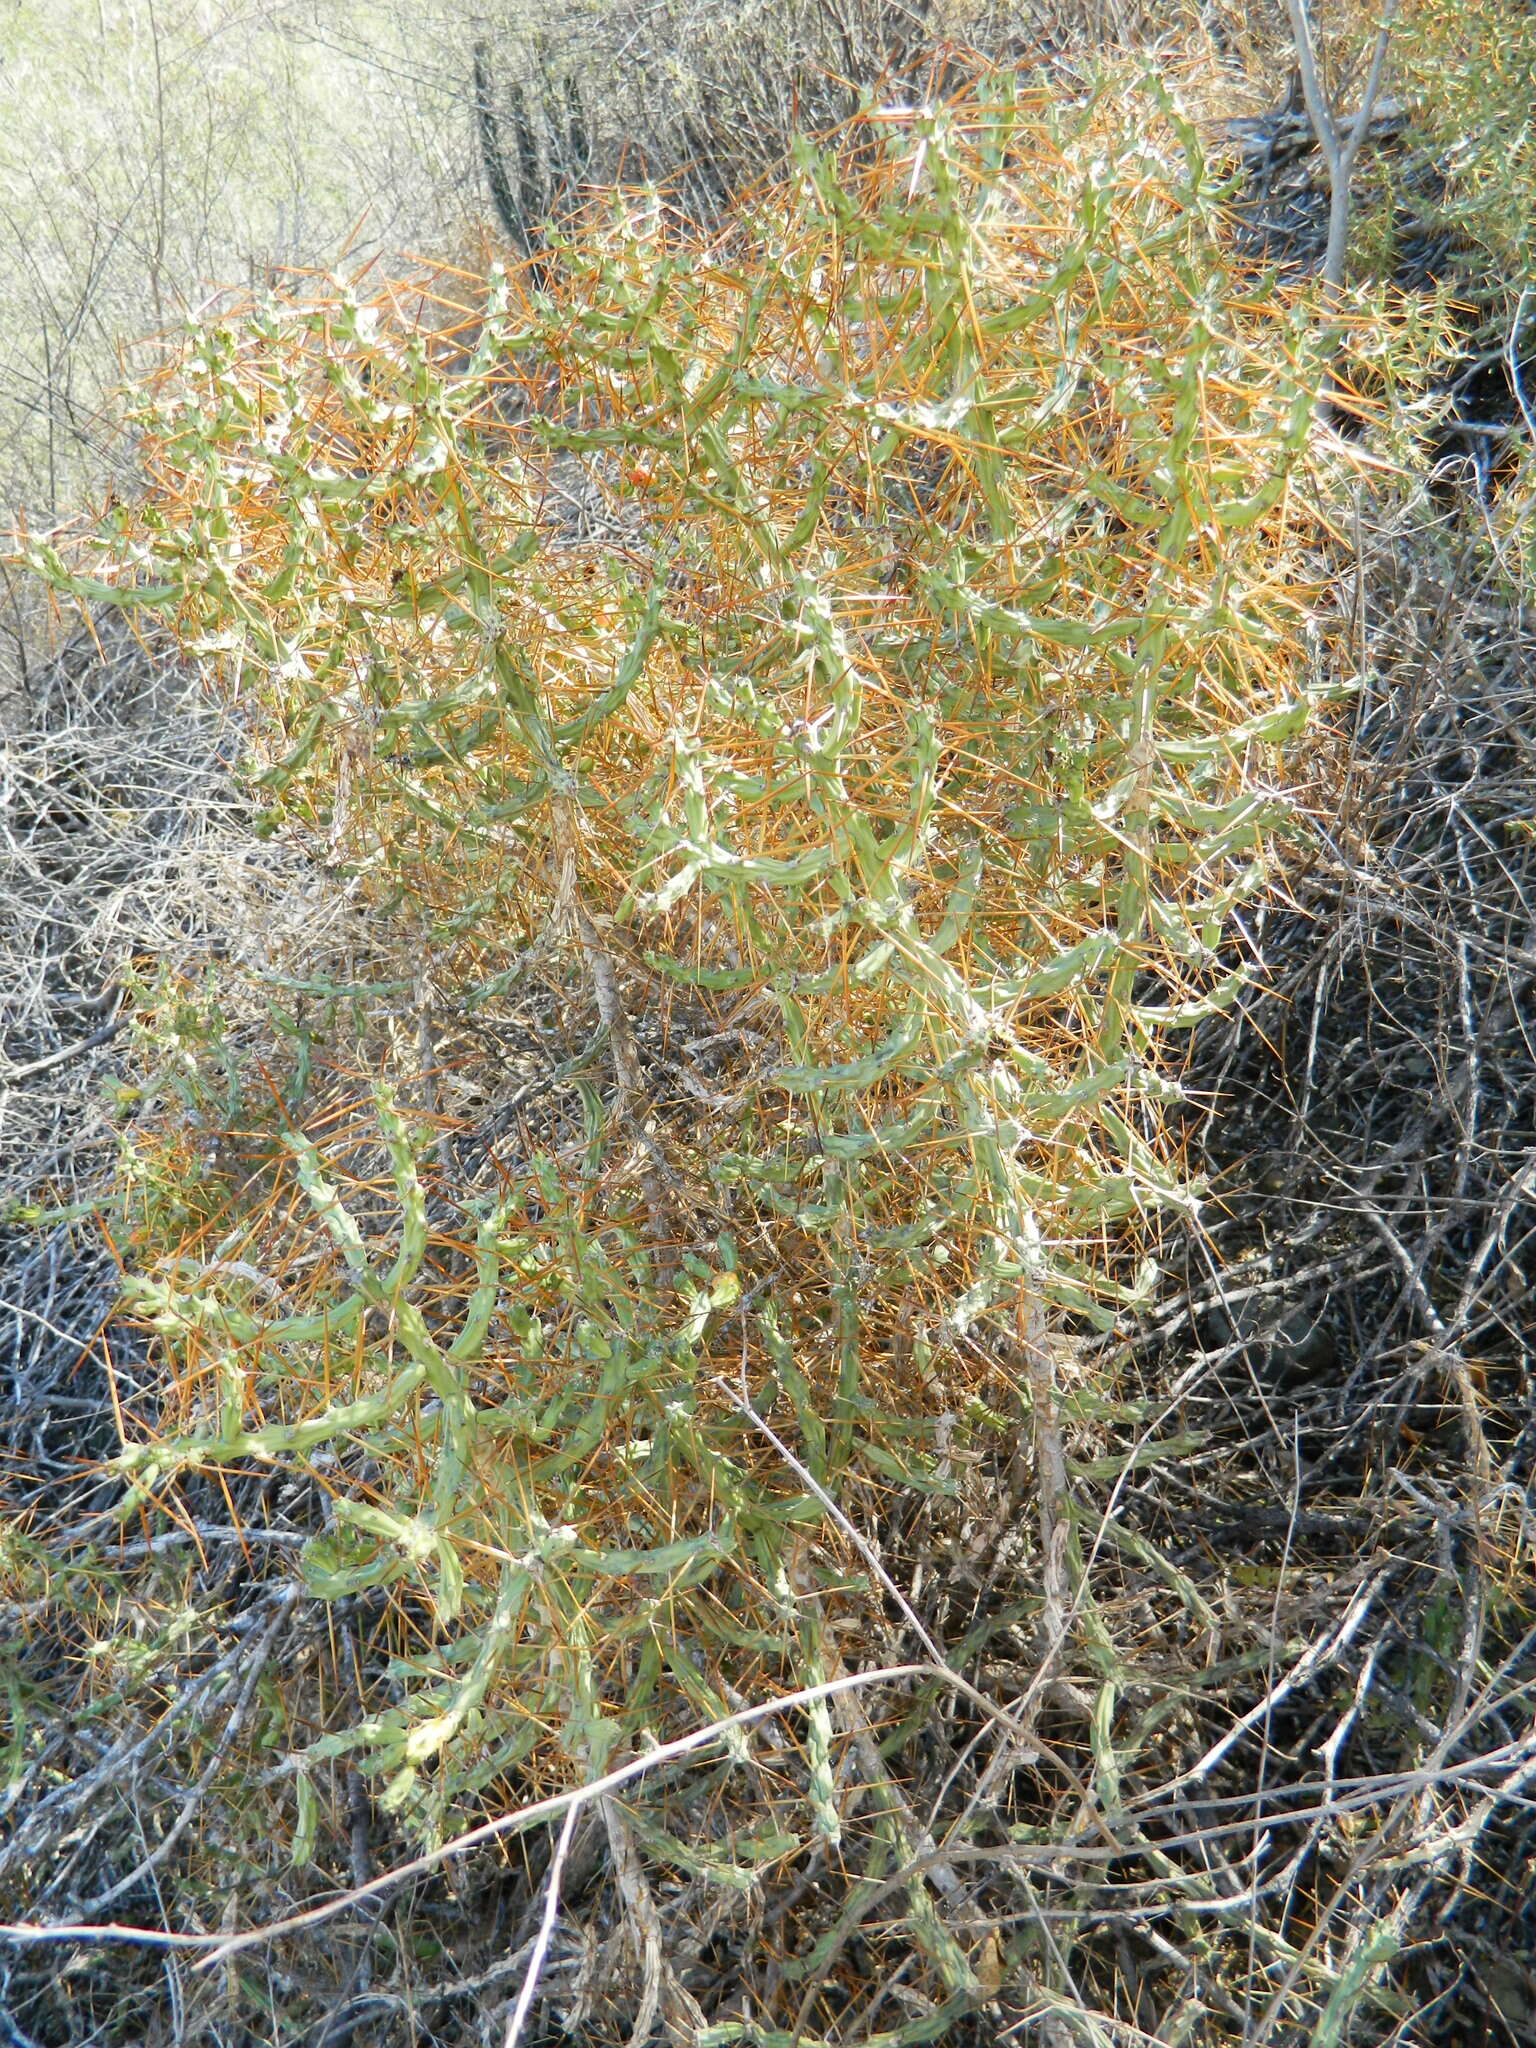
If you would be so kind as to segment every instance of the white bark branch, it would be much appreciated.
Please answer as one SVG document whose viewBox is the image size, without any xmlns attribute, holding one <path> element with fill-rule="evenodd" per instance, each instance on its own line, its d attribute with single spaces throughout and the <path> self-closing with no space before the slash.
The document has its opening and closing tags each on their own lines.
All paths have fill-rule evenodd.
<svg viewBox="0 0 1536 2048">
<path fill-rule="evenodd" d="M 1398 0 L 1388 0 L 1373 49 L 1365 90 L 1358 110 L 1346 133 L 1342 132 L 1325 95 L 1320 78 L 1309 0 L 1287 0 L 1306 109 L 1329 173 L 1330 193 L 1329 227 L 1322 275 L 1330 295 L 1337 296 L 1344 284 L 1350 217 L 1352 179 L 1358 152 L 1369 130 L 1382 81 Z"/>
</svg>

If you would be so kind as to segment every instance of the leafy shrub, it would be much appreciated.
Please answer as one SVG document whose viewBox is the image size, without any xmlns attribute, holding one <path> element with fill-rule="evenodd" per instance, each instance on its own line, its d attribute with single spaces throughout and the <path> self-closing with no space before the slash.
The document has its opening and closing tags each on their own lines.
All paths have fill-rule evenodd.
<svg viewBox="0 0 1536 2048">
<path fill-rule="evenodd" d="M 1532 90 L 1536 83 L 1536 22 L 1522 0 L 1492 0 L 1476 7 L 1442 7 L 1411 0 L 1398 27 L 1393 55 L 1402 94 L 1414 110 L 1418 141 L 1447 180 L 1447 217 L 1459 237 L 1475 245 L 1490 276 L 1518 280 L 1529 268 L 1531 244 L 1530 196 L 1536 135 L 1531 116 Z"/>
<path fill-rule="evenodd" d="M 380 292 L 268 301 L 195 334 L 141 411 L 150 494 L 71 558 L 33 551 L 58 588 L 162 613 L 245 708 L 267 822 L 371 908 L 376 960 L 366 977 L 229 967 L 211 1008 L 142 1018 L 194 1114 L 245 1150 L 190 1229 L 132 1191 L 193 1151 L 185 1107 L 141 1121 L 129 1145 L 134 1305 L 161 1333 L 172 1372 L 158 1426 L 122 1454 L 129 1512 L 195 1476 L 277 1464 L 313 1483 L 326 1510 L 302 1563 L 317 1596 L 390 1595 L 396 1654 L 360 1718 L 307 1753 L 353 1755 L 412 1829 L 430 1837 L 496 1780 L 564 1781 L 790 1682 L 836 1677 L 880 1600 L 839 1516 L 868 1522 L 892 1486 L 940 1493 L 1004 1431 L 1033 1437 L 1040 1513 L 1038 1592 L 1017 1624 L 1094 1675 L 1100 1795 L 1113 1803 L 1116 1648 L 1073 1538 L 1062 1426 L 1114 1393 L 1074 1382 L 1045 1317 L 1106 1329 L 1147 1284 L 1150 1222 L 1188 1197 L 1162 1126 L 1177 1035 L 1236 991 L 1223 948 L 1286 823 L 1280 764 L 1309 714 L 1308 556 L 1321 537 L 1299 469 L 1315 383 L 1301 314 L 1228 266 L 1216 185 L 1189 125 L 1161 92 L 1054 106 L 991 81 L 950 105 L 876 109 L 848 148 L 806 146 L 710 240 L 690 239 L 654 194 L 618 195 L 556 240 L 537 275 L 409 277 Z M 492 1106 L 473 1132 L 427 1108 L 411 1016 L 536 1041 L 537 1102 L 480 1062 Z M 831 1716 L 815 1707 L 794 1725 L 768 1857 L 845 1825 Z M 353 1009 L 377 1087 L 324 1076 L 321 1014 Z M 977 1973 L 926 1911 L 915 1879 L 913 1926 L 946 1996 L 975 1993 Z M 258 1058 L 227 1022 L 255 993 L 281 1028 Z M 688 1866 L 686 1803 L 647 1851 Z"/>
</svg>

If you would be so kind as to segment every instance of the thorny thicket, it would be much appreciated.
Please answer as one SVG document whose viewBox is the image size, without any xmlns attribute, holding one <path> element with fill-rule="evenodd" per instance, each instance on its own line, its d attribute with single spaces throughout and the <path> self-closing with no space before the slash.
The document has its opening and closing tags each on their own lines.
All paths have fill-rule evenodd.
<svg viewBox="0 0 1536 2048">
<path fill-rule="evenodd" d="M 1238 997 L 1225 967 L 1277 815 L 1278 748 L 1327 663 L 1295 630 L 1324 535 L 1298 469 L 1307 384 L 1285 309 L 1233 276 L 1175 121 L 1132 139 L 1102 113 L 964 107 L 758 212 L 708 263 L 631 211 L 574 233 L 506 310 L 341 302 L 264 312 L 208 338 L 158 418 L 159 509 L 81 575 L 161 584 L 183 638 L 239 664 L 278 843 L 366 915 L 136 1001 L 144 1094 L 125 1137 L 124 1221 L 171 1373 L 130 1405 L 127 1530 L 76 1511 L 67 1559 L 37 1530 L 18 1547 L 27 1620 L 96 1648 L 70 1781 L 46 1744 L 24 1752 L 17 1850 L 50 1914 L 236 1926 L 418 1836 L 643 1750 L 796 1680 L 906 1657 L 935 1667 L 918 1681 L 812 1705 L 729 1753 L 641 1778 L 568 1843 L 543 2025 L 610 2040 L 1389 2033 L 1406 2008 L 1382 1971 L 1458 1852 L 1505 1823 L 1530 1745 L 1520 1711 L 1517 1476 L 1494 1473 L 1486 1368 L 1454 1350 L 1511 1281 L 1502 1238 L 1444 1352 L 1478 1494 L 1411 1527 L 1429 1565 L 1372 1517 L 1341 1560 L 1299 1463 L 1278 1553 L 1235 1571 L 1181 1508 L 1232 1457 L 1233 1372 L 1258 1386 L 1252 1481 L 1263 1522 L 1276 1362 L 1321 1357 L 1305 1286 L 1275 1263 L 1240 1273 L 1214 1351 L 1167 1375 L 1114 1333 L 1159 1200 L 1177 1197 L 1167 1034 Z M 539 1858 L 483 1868 L 478 1983 L 432 1960 L 461 1894 L 403 1892 L 339 1944 L 346 1988 L 297 1941 L 176 1994 L 216 2038 L 237 2014 L 323 2012 L 342 2030 L 472 2026 L 476 2001 L 515 1989 L 539 1927 Z M 1448 1612 L 1467 1577 L 1491 1589 L 1454 1645 L 1380 1633 L 1388 1604 Z M 88 1970 L 83 1996 L 105 2018 L 112 1993 Z"/>
</svg>

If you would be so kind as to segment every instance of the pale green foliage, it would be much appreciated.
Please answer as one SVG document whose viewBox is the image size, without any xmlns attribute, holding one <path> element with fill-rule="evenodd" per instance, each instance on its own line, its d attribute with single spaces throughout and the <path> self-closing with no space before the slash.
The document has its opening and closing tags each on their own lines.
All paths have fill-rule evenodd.
<svg viewBox="0 0 1536 2048">
<path fill-rule="evenodd" d="M 529 952 L 559 959 L 601 1028 L 561 1074 L 581 1099 L 585 1139 L 528 1152 L 472 1210 L 475 1284 L 449 1283 L 444 1225 L 430 1225 L 416 1140 L 385 1092 L 376 1099 L 397 1221 L 370 1239 L 348 1205 L 358 1154 L 296 1127 L 265 1198 L 132 1288 L 178 1358 L 187 1419 L 123 1458 L 136 1506 L 191 1469 L 365 1454 L 379 1482 L 333 1481 L 335 1526 L 308 1546 L 307 1582 L 326 1599 L 394 1585 L 430 1607 L 437 1635 L 396 1668 L 404 1697 L 320 1748 L 355 1751 L 421 1829 L 530 1753 L 587 1772 L 640 1730 L 710 1713 L 763 1673 L 834 1669 L 820 1607 L 840 1602 L 819 1498 L 793 1484 L 714 1380 L 730 1369 L 834 1497 L 863 1475 L 929 1485 L 928 1411 L 962 1407 L 1005 1359 L 1022 1311 L 1054 1303 L 1105 1327 L 1134 1298 L 1137 1221 L 1186 1196 L 1159 1130 L 1168 1047 L 1239 986 L 1222 953 L 1234 910 L 1260 886 L 1285 807 L 1266 787 L 1314 701 L 1297 627 L 1309 514 L 1296 482 L 1314 391 L 1304 314 L 1225 271 L 1218 197 L 1187 121 L 1159 89 L 1062 113 L 996 85 L 973 106 L 912 112 L 842 159 L 806 147 L 718 247 L 678 246 L 647 208 L 619 205 L 556 246 L 531 300 L 503 275 L 453 342 L 346 294 L 204 327 L 141 413 L 156 490 L 75 560 L 33 555 L 61 589 L 160 610 L 226 668 L 259 721 L 274 822 L 418 930 L 435 984 L 490 1018 L 514 1001 Z M 749 1006 L 756 1029 L 698 1102 L 646 1125 L 673 1193 L 658 1198 L 635 1146 L 601 928 L 643 974 L 627 1000 L 697 1004 L 707 1035 Z M 631 522 L 623 554 L 535 512 L 546 479 L 576 479 Z M 829 1721 L 808 1717 L 805 1792 L 815 1830 L 838 1838 Z M 1085 1653 L 1113 1688 L 1117 1652 L 1082 1579 Z M 1006 1398 L 1050 1428 L 1049 1394 L 1003 1370 Z M 165 1247 L 141 1211 L 141 1259 Z"/>
<path fill-rule="evenodd" d="M 1524 0 L 1461 0 L 1447 7 L 1438 0 L 1410 0 L 1398 31 L 1395 56 L 1401 89 L 1415 109 L 1422 142 L 1432 148 L 1447 179 L 1447 225 L 1479 246 L 1491 277 L 1514 286 L 1528 274 L 1533 251 L 1533 192 L 1536 188 L 1536 11 Z M 1463 267 L 1473 278 L 1482 267 L 1463 258 Z"/>
<path fill-rule="evenodd" d="M 204 324 L 138 415 L 155 489 L 81 549 L 32 553 L 59 592 L 161 612 L 238 697 L 269 830 L 359 903 L 378 957 L 356 977 L 218 965 L 195 1001 L 169 977 L 136 1004 L 144 1084 L 118 1190 L 130 1305 L 158 1332 L 156 1414 L 116 1464 L 125 1523 L 199 1486 L 280 1474 L 307 1594 L 371 1621 L 356 1697 L 274 1679 L 273 1734 L 297 1764 L 288 1854 L 301 1872 L 333 1826 L 319 1789 L 341 1762 L 417 1837 L 795 1684 L 880 1658 L 902 1632 L 827 1508 L 892 1525 L 995 1471 L 1061 1456 L 1065 1495 L 1015 1499 L 1007 1572 L 956 1662 L 1005 1636 L 1004 1682 L 1036 1689 L 1058 1648 L 1078 1693 L 1083 1779 L 1029 1808 L 1013 1843 L 1053 1858 L 1050 1933 L 949 1910 L 907 1805 L 943 1693 L 883 1696 L 878 1740 L 819 1701 L 761 1759 L 741 1736 L 718 1766 L 637 1788 L 634 1836 L 665 1880 L 745 1901 L 776 1864 L 841 1869 L 848 1903 L 787 1975 L 790 2035 L 727 2020 L 707 2037 L 808 2041 L 817 1974 L 876 1913 L 926 2009 L 869 2042 L 934 2040 L 1009 1975 L 1099 2039 L 1072 1979 L 1098 1916 L 1072 1904 L 1067 1842 L 1134 1841 L 1122 1803 L 1169 1774 L 1171 1735 L 1207 1678 L 1275 1668 L 1273 1636 L 1231 1655 L 1232 1613 L 1094 1492 L 1199 1445 L 1108 1376 L 1052 1384 L 1044 1308 L 1103 1330 L 1146 1286 L 1147 1219 L 1189 1197 L 1160 1124 L 1180 1035 L 1239 991 L 1228 939 L 1287 825 L 1286 771 L 1329 664 L 1306 614 L 1330 562 L 1307 459 L 1313 376 L 1306 309 L 1237 272 L 1195 134 L 1162 93 L 1021 110 L 1004 87 L 981 121 L 920 109 L 842 160 L 806 148 L 715 247 L 681 246 L 640 198 L 566 230 L 525 278 L 452 279 L 426 317 L 331 286 Z M 495 1187 L 460 1185 L 446 1128 L 357 1066 L 400 1067 L 401 1012 L 429 982 L 452 1011 L 513 1022 L 536 967 L 588 1035 L 555 1074 L 567 1112 L 503 1150 Z M 1342 1966 L 1248 1925 L 1200 1856 L 1166 1877 L 1197 1974 L 1156 2026 L 1193 2039 L 1224 1943 L 1279 1959 L 1298 2010 L 1342 2041 L 1396 1930 L 1378 1929 Z M 611 997 L 732 1047 L 690 1100 L 625 1086 Z M 269 1757 L 230 1752 L 198 1823 L 235 1861 Z M 125 1690 L 203 1616 L 186 1605 L 131 1657 L 101 1621 L 102 1663 Z M 997 1848 L 980 1796 L 946 1839 L 957 1855 Z M 1164 1602 L 1116 1605 L 1126 1560 Z M 249 1173 L 215 1163 L 231 1133 L 255 1147 Z M 766 1445 L 743 1401 L 793 1447 L 793 1466 Z"/>
</svg>

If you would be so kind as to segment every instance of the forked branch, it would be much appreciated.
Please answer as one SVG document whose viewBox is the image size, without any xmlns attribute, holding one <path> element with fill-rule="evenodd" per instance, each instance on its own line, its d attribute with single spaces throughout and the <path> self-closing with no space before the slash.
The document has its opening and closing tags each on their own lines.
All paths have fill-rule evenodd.
<svg viewBox="0 0 1536 2048">
<path fill-rule="evenodd" d="M 1344 283 L 1350 217 L 1352 180 L 1359 149 L 1369 131 L 1381 86 L 1398 0 L 1387 0 L 1373 49 L 1365 90 L 1353 121 L 1340 125 L 1324 93 L 1319 72 L 1309 0 L 1287 0 L 1306 109 L 1330 175 L 1330 212 L 1323 276 L 1329 294 L 1337 296 Z"/>
</svg>

